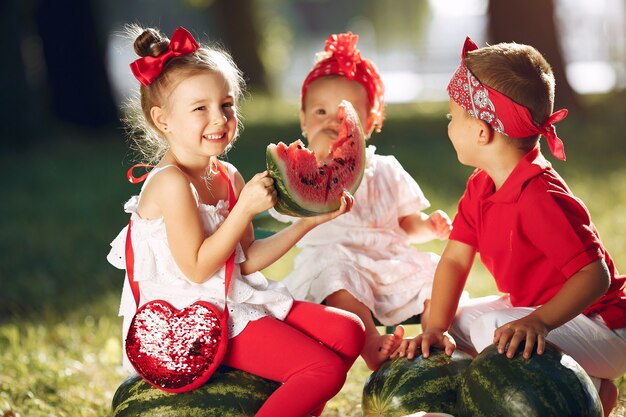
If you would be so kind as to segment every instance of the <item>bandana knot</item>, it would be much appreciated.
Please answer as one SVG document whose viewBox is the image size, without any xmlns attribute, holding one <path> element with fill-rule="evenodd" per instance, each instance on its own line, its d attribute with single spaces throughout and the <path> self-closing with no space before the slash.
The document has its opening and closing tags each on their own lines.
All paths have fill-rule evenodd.
<svg viewBox="0 0 626 417">
<path fill-rule="evenodd" d="M 147 86 L 151 84 L 161 73 L 165 64 L 171 59 L 175 57 L 192 53 L 199 49 L 199 46 L 193 37 L 186 29 L 179 27 L 173 33 L 168 49 L 164 52 L 156 57 L 152 56 L 146 56 L 138 59 L 130 64 L 131 69 L 134 75 L 142 85 Z"/>
</svg>

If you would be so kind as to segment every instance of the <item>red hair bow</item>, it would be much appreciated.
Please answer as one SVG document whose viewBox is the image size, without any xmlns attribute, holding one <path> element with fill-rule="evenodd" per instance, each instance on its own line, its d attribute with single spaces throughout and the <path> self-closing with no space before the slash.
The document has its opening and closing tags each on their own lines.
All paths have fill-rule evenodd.
<svg viewBox="0 0 626 417">
<path fill-rule="evenodd" d="M 142 85 L 147 86 L 153 82 L 155 78 L 160 75 L 166 62 L 174 57 L 192 53 L 200 48 L 191 33 L 179 26 L 173 33 L 168 50 L 156 57 L 150 56 L 146 56 L 138 59 L 130 64 L 131 69 L 134 75 Z"/>
<path fill-rule="evenodd" d="M 325 46 L 325 52 L 330 53 L 337 62 L 345 76 L 352 80 L 356 76 L 357 64 L 361 62 L 361 56 L 359 51 L 356 47 L 358 36 L 348 32 L 349 33 L 333 34 L 327 38 Z"/>
</svg>

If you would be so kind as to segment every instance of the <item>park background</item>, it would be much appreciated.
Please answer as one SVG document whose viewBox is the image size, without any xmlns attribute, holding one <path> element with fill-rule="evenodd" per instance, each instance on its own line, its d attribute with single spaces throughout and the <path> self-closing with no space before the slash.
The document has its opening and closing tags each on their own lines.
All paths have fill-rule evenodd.
<svg viewBox="0 0 626 417">
<path fill-rule="evenodd" d="M 248 178 L 264 169 L 264 150 L 269 142 L 291 141 L 301 136 L 297 118 L 300 85 L 329 34 L 351 30 L 360 35 L 359 49 L 377 64 L 388 90 L 384 130 L 370 139 L 382 154 L 394 154 L 419 183 L 435 209 L 440 208 L 453 215 L 471 169 L 460 165 L 446 135 L 446 83 L 457 65 L 464 36 L 469 35 L 480 45 L 510 40 L 535 45 L 552 63 L 557 79 L 557 108 L 568 107 L 571 115 L 557 126 L 569 159 L 565 163 L 546 155 L 577 195 L 585 201 L 600 232 L 619 269 L 626 270 L 626 111 L 626 0 L 334 0 L 3 0 L 0 4 L 0 44 L 2 48 L 0 75 L 0 416 L 107 416 L 113 393 L 125 376 L 121 368 L 121 322 L 116 312 L 124 276 L 105 261 L 110 242 L 127 221 L 122 205 L 139 187 L 126 183 L 125 172 L 135 160 L 121 126 L 119 107 L 138 87 L 127 66 L 134 58 L 130 40 L 122 35 L 125 22 L 160 27 L 168 37 L 177 26 L 184 26 L 202 41 L 217 41 L 230 50 L 248 79 L 249 94 L 241 106 L 245 129 L 227 158 Z M 359 359 L 341 393 L 328 404 L 325 416 L 359 416 L 362 386 L 369 373 Z M 477 264 L 467 285 L 473 297 L 496 292 L 489 275 Z M 265 271 L 270 278 L 281 279 L 290 269 L 295 250 Z M 622 391 L 619 407 L 611 415 L 623 417 L 626 407 L 626 384 L 620 379 Z M 422 250 L 442 251 L 443 241 L 417 246 Z"/>
</svg>

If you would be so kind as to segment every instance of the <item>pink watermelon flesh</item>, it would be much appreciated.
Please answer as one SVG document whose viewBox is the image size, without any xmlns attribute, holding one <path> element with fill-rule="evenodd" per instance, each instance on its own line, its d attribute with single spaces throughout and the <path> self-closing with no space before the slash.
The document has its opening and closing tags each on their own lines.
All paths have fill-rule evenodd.
<svg viewBox="0 0 626 417">
<path fill-rule="evenodd" d="M 337 139 L 331 145 L 328 158 L 323 161 L 318 161 L 313 152 L 307 149 L 300 139 L 288 145 L 283 143 L 271 144 L 267 147 L 267 167 L 275 181 L 279 201 L 274 208 L 281 213 L 296 216 L 309 216 L 333 211 L 340 207 L 340 199 L 345 189 L 354 193 L 358 187 L 363 175 L 365 160 L 365 137 L 358 116 L 349 102 L 343 101 L 339 107 L 340 126 Z"/>
</svg>

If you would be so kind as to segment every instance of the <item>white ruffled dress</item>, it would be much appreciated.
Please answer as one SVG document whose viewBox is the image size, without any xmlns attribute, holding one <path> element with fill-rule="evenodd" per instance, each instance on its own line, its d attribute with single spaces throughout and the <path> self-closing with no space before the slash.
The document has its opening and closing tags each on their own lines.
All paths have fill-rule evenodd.
<svg viewBox="0 0 626 417">
<path fill-rule="evenodd" d="M 355 204 L 350 212 L 315 228 L 304 236 L 296 246 L 301 249 L 294 261 L 294 270 L 282 280 L 296 299 L 320 303 L 329 295 L 339 290 L 346 290 L 369 308 L 377 319 L 384 325 L 395 325 L 414 315 L 422 313 L 425 299 L 430 299 L 434 274 L 440 256 L 430 252 L 419 252 L 410 242 L 408 236 L 399 225 L 399 218 L 428 208 L 430 204 L 416 182 L 402 167 L 395 157 L 377 155 L 373 146 L 366 148 L 366 166 L 362 182 L 354 196 Z M 270 213 L 277 219 L 284 222 L 296 221 L 293 217 L 282 215 L 271 209 Z"/>
<path fill-rule="evenodd" d="M 151 220 L 143 220 L 136 211 L 141 194 L 131 198 L 124 206 L 124 210 L 131 215 L 133 222 L 131 234 L 135 259 L 134 270 L 134 279 L 139 283 L 140 297 L 140 306 L 151 300 L 161 299 L 168 302 L 179 310 L 199 300 L 205 300 L 223 309 L 224 303 L 225 267 L 223 267 L 202 284 L 194 283 L 186 277 L 176 264 L 169 247 L 163 218 Z M 244 330 L 248 322 L 267 316 L 283 320 L 291 308 L 293 299 L 284 285 L 278 282 L 269 281 L 259 272 L 243 276 L 238 265 L 246 259 L 242 249 L 238 244 L 236 249 L 234 270 L 228 295 L 229 318 L 228 329 L 230 339 Z M 215 206 L 199 204 L 198 208 L 201 214 L 205 235 L 209 236 L 221 225 L 228 214 L 228 201 L 219 201 Z M 124 283 L 119 311 L 119 315 L 124 317 L 123 326 L 123 337 L 124 341 L 137 307 L 126 275 Z M 120 269 L 126 269 L 125 257 L 126 225 L 113 241 L 107 259 L 111 264 Z M 144 187 L 158 172 L 168 167 L 154 168 L 144 183 Z M 236 169 L 230 164 L 222 162 L 227 168 L 233 183 Z M 124 353 L 123 367 L 132 373 L 133 368 Z"/>
</svg>

